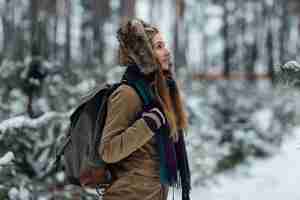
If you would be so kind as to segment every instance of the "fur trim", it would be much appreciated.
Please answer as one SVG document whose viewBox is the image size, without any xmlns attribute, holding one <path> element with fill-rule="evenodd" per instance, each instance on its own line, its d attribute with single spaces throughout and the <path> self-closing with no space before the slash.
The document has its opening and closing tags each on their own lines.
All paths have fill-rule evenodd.
<svg viewBox="0 0 300 200">
<path fill-rule="evenodd" d="M 137 64 L 143 74 L 147 75 L 157 70 L 159 66 L 155 57 L 154 53 L 150 39 L 146 33 L 156 32 L 158 30 L 152 27 L 141 20 L 133 19 L 128 21 L 118 30 L 117 35 L 121 48 L 126 49 L 129 53 L 130 58 Z"/>
</svg>

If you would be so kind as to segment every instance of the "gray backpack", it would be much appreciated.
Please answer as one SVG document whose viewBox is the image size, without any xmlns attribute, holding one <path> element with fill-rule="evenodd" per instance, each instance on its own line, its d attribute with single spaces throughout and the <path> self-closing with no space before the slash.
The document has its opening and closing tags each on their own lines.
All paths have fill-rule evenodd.
<svg viewBox="0 0 300 200">
<path fill-rule="evenodd" d="M 96 188 L 100 186 L 109 184 L 111 180 L 111 174 L 110 174 L 106 164 L 101 158 L 98 152 L 99 147 L 102 135 L 102 130 L 104 125 L 107 112 L 107 101 L 110 94 L 122 83 L 116 83 L 114 84 L 104 84 L 96 88 L 83 98 L 70 117 L 70 124 L 65 141 L 58 155 L 58 159 L 63 154 L 66 179 L 69 184 L 77 185 L 81 186 L 84 185 L 89 187 Z"/>
</svg>

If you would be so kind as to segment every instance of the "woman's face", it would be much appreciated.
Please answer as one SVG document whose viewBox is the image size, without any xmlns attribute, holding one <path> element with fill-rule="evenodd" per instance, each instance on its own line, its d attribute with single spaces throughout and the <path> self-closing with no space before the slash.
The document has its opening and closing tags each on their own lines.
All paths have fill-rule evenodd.
<svg viewBox="0 0 300 200">
<path fill-rule="evenodd" d="M 168 70 L 169 68 L 170 57 L 170 53 L 167 47 L 164 39 L 161 33 L 159 32 L 154 36 L 152 40 L 153 44 L 154 51 L 155 55 L 157 58 L 163 70 Z"/>
</svg>

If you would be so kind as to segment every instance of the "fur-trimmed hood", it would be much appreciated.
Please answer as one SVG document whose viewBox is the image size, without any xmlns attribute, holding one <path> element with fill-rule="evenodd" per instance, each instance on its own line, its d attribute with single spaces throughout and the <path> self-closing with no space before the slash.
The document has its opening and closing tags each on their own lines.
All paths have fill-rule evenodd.
<svg viewBox="0 0 300 200">
<path fill-rule="evenodd" d="M 126 65 L 130 64 L 135 64 L 139 67 L 141 72 L 146 75 L 158 70 L 159 65 L 155 57 L 151 42 L 152 38 L 159 30 L 153 27 L 141 20 L 137 19 L 133 19 L 125 22 L 117 32 L 117 37 L 119 41 L 120 45 L 120 49 L 127 51 L 131 63 L 120 63 L 126 66 Z"/>
</svg>

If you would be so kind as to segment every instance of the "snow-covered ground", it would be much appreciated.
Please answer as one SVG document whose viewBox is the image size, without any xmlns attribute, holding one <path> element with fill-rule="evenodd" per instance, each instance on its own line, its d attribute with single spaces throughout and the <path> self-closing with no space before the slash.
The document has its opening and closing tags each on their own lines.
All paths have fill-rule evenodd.
<svg viewBox="0 0 300 200">
<path fill-rule="evenodd" d="M 207 186 L 209 187 L 195 187 L 192 189 L 191 198 L 193 200 L 264 200 L 268 199 L 275 200 L 300 200 L 300 192 L 299 188 L 300 184 L 300 126 L 294 129 L 294 133 L 290 136 L 286 138 L 286 140 L 281 147 L 279 153 L 268 159 L 264 160 L 253 160 L 251 165 L 248 169 L 248 176 L 234 174 L 222 174 L 217 177 L 218 184 Z M 169 195 L 169 199 L 172 200 L 172 189 Z M 180 199 L 178 194 L 175 191 L 176 199 Z M 240 169 L 244 167 L 241 165 Z"/>
</svg>

